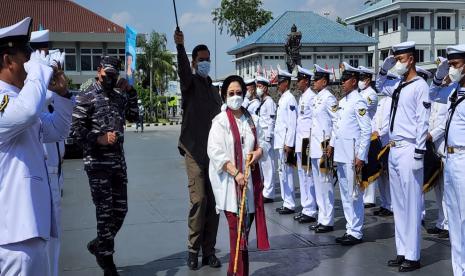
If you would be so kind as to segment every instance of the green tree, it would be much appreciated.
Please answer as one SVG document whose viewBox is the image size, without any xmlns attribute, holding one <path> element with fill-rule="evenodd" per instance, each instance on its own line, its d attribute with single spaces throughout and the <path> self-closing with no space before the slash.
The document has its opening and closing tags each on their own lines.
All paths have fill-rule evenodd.
<svg viewBox="0 0 465 276">
<path fill-rule="evenodd" d="M 338 16 L 336 19 L 336 22 L 344 26 L 347 26 L 347 24 L 342 18 Z"/>
<path fill-rule="evenodd" d="M 263 4 L 261 0 L 222 0 L 220 6 L 212 11 L 213 19 L 214 22 L 218 23 L 220 33 L 223 33 L 224 28 L 226 28 L 228 34 L 234 36 L 237 41 L 251 34 L 274 18 L 273 17 L 271 12 L 263 9 L 262 6 Z"/>
</svg>

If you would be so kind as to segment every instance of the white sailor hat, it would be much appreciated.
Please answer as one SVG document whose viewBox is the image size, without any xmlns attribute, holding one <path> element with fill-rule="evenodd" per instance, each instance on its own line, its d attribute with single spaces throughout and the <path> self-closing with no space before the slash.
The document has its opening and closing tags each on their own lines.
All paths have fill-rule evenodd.
<svg viewBox="0 0 465 276">
<path fill-rule="evenodd" d="M 30 46 L 34 49 L 48 48 L 49 46 L 49 30 L 42 30 L 40 31 L 35 31 L 31 33 L 30 44 Z"/>
<path fill-rule="evenodd" d="M 297 66 L 298 71 L 297 78 L 298 80 L 303 79 L 305 78 L 310 80 L 312 78 L 313 74 L 311 71 L 301 67 L 302 66 Z"/>
<path fill-rule="evenodd" d="M 29 41 L 31 33 L 32 24 L 32 20 L 29 16 L 21 21 L 13 25 L 6 27 L 0 29 L 0 50 L 12 48 L 21 48 L 26 49 L 30 52 Z"/>
<path fill-rule="evenodd" d="M 392 46 L 392 52 L 394 56 L 403 54 L 408 53 L 415 53 L 415 47 L 416 43 L 412 41 L 407 41 L 409 42 L 405 42 Z"/>
<path fill-rule="evenodd" d="M 282 82 L 283 81 L 287 80 L 291 81 L 292 77 L 292 74 L 284 70 L 280 69 L 278 69 L 278 83 Z"/>
<path fill-rule="evenodd" d="M 352 66 L 346 62 L 343 62 L 340 66 L 340 67 L 342 70 L 341 81 L 344 81 L 349 79 L 353 77 L 359 78 L 360 74 L 360 70 L 359 69 Z"/>
<path fill-rule="evenodd" d="M 247 79 L 243 82 L 245 82 L 246 86 L 255 85 L 256 85 L 255 80 L 256 79 Z"/>
<path fill-rule="evenodd" d="M 215 87 L 217 87 L 221 88 L 223 83 L 221 82 L 214 82 L 211 84 Z"/>
<path fill-rule="evenodd" d="M 270 85 L 270 81 L 266 78 L 261 76 L 259 76 L 256 78 L 256 82 L 261 84 L 264 85 L 268 86 Z"/>
<path fill-rule="evenodd" d="M 325 77 L 329 78 L 329 74 L 330 76 L 332 73 L 331 71 L 324 68 L 316 64 L 314 66 L 314 79 L 317 80 L 318 80 Z"/>
<path fill-rule="evenodd" d="M 416 66 L 416 70 L 418 75 L 424 79 L 425 79 L 425 81 L 433 77 L 433 74 L 430 72 L 422 68 L 423 67 Z"/>
<path fill-rule="evenodd" d="M 448 61 L 449 60 L 456 59 L 465 59 L 465 44 L 460 44 L 462 45 L 449 46 L 446 48 Z"/>
<path fill-rule="evenodd" d="M 367 68 L 363 66 L 359 66 L 358 68 L 360 72 L 360 76 L 363 77 L 372 77 L 375 73 L 374 71 Z"/>
<path fill-rule="evenodd" d="M 103 56 L 100 61 L 100 65 L 99 65 L 107 74 L 110 73 L 114 74 L 119 75 L 119 71 L 121 70 L 121 61 L 117 58 L 113 56 Z"/>
</svg>

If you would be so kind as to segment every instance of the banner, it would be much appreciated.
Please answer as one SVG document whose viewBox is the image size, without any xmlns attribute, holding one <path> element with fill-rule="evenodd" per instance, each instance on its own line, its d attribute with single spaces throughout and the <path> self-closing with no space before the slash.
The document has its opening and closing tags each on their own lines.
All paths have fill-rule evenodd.
<svg viewBox="0 0 465 276">
<path fill-rule="evenodd" d="M 126 25 L 126 29 L 125 54 L 125 69 L 126 77 L 130 85 L 134 85 L 134 72 L 136 72 L 136 42 L 137 32 L 132 28 Z"/>
</svg>

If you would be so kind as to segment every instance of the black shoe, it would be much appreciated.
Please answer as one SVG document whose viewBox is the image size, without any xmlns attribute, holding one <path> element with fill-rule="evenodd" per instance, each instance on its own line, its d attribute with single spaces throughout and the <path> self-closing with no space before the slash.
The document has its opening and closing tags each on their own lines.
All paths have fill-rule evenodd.
<svg viewBox="0 0 465 276">
<path fill-rule="evenodd" d="M 217 268 L 221 267 L 221 263 L 219 259 L 214 255 L 210 255 L 210 256 L 202 258 L 202 265 L 208 265 L 213 268 Z"/>
<path fill-rule="evenodd" d="M 269 203 L 273 203 L 275 201 L 271 198 L 269 198 L 263 197 L 263 203 L 265 204 Z"/>
<path fill-rule="evenodd" d="M 103 256 L 104 266 L 104 276 L 119 276 L 119 273 L 118 273 L 115 265 L 113 259 L 113 255 L 109 255 L 107 256 Z"/>
<path fill-rule="evenodd" d="M 335 242 L 340 244 L 342 240 L 346 239 L 346 238 L 348 235 L 346 232 L 343 236 L 335 238 Z"/>
<path fill-rule="evenodd" d="M 366 203 L 368 204 L 364 204 L 364 208 L 366 209 L 375 207 L 377 206 L 373 203 Z"/>
<path fill-rule="evenodd" d="M 421 266 L 420 261 L 412 261 L 405 259 L 402 263 L 399 268 L 399 272 L 408 272 L 416 270 L 420 268 Z"/>
<path fill-rule="evenodd" d="M 387 263 L 388 266 L 391 267 L 399 267 L 405 260 L 405 256 L 401 255 L 397 255 L 396 258 L 397 259 L 389 260 Z"/>
<path fill-rule="evenodd" d="M 437 227 L 434 227 L 432 228 L 427 229 L 427 233 L 429 234 L 436 235 L 440 233 L 443 230 Z"/>
<path fill-rule="evenodd" d="M 449 237 L 449 231 L 447 230 L 440 230 L 442 231 L 438 234 L 438 238 L 444 239 L 448 239 Z"/>
<path fill-rule="evenodd" d="M 196 253 L 189 252 L 189 255 L 187 260 L 187 264 L 190 270 L 197 270 L 199 268 L 198 265 L 198 254 Z"/>
<path fill-rule="evenodd" d="M 304 215 L 300 212 L 296 214 L 293 218 L 294 220 L 299 221 L 299 219 Z"/>
<path fill-rule="evenodd" d="M 302 214 L 302 215 L 298 220 L 299 223 L 302 224 L 315 222 L 317 221 L 316 218 Z"/>
<path fill-rule="evenodd" d="M 342 239 L 341 238 L 340 244 L 343 245 L 350 246 L 362 243 L 363 242 L 362 238 L 358 239 L 354 237 L 351 235 L 347 235 L 346 238 Z"/>
<path fill-rule="evenodd" d="M 315 233 L 326 233 L 334 231 L 334 227 L 332 226 L 328 226 L 320 225 L 315 229 Z"/>
<path fill-rule="evenodd" d="M 291 214 L 295 213 L 295 211 L 291 209 L 285 207 L 281 207 L 279 211 L 277 212 L 281 215 L 284 215 Z"/>
<path fill-rule="evenodd" d="M 87 248 L 88 250 L 92 255 L 96 255 L 97 251 L 98 242 L 98 238 L 94 238 L 94 239 L 89 242 L 88 241 Z"/>
<path fill-rule="evenodd" d="M 319 224 L 313 224 L 315 225 L 310 225 L 309 227 L 309 231 L 314 231 L 321 225 Z"/>
</svg>

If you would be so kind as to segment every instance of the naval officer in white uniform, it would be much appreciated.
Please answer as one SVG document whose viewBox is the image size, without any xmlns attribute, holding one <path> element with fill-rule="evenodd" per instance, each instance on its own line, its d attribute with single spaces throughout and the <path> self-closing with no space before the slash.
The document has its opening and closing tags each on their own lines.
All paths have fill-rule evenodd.
<svg viewBox="0 0 465 276">
<path fill-rule="evenodd" d="M 443 59 L 438 67 L 435 77 L 430 87 L 430 98 L 434 101 L 446 104 L 449 106 L 445 131 L 446 160 L 444 174 L 444 188 L 447 214 L 449 223 L 449 232 L 452 254 L 452 265 L 454 276 L 460 276 L 465 275 L 465 176 L 463 168 L 465 157 L 465 44 L 447 47 L 447 61 Z M 448 75 L 451 82 L 447 85 L 443 80 Z"/>
<path fill-rule="evenodd" d="M 281 196 L 284 202 L 282 206 L 275 210 L 280 214 L 290 214 L 295 213 L 295 197 L 294 190 L 293 167 L 287 163 L 289 155 L 293 154 L 293 149 L 295 145 L 295 141 L 297 114 L 297 103 L 294 95 L 290 93 L 291 74 L 282 70 L 278 70 L 278 92 L 282 95 L 278 103 L 276 122 L 274 136 L 274 147 L 279 153 L 278 159 Z"/>
<path fill-rule="evenodd" d="M 363 193 L 361 191 L 359 186 L 361 183 L 355 179 L 356 175 L 361 173 L 364 163 L 368 161 L 368 152 L 370 143 L 371 131 L 371 122 L 368 112 L 368 108 L 366 100 L 358 93 L 358 83 L 360 74 L 360 70 L 351 66 L 344 62 L 344 70 L 341 78 L 343 97 L 339 102 L 336 120 L 333 129 L 328 154 L 334 153 L 334 161 L 337 165 L 337 173 L 344 212 L 346 220 L 346 233 L 341 237 L 336 238 L 336 242 L 343 245 L 353 245 L 361 243 L 363 235 L 362 230 L 364 219 Z"/>
<path fill-rule="evenodd" d="M 2 275 L 49 275 L 49 269 L 46 250 L 47 241 L 52 237 L 57 237 L 57 231 L 42 143 L 60 141 L 68 135 L 73 104 L 67 89 L 65 80 L 62 74 L 54 74 L 50 64 L 50 58 L 43 53 L 36 52 L 31 54 L 29 44 L 31 24 L 31 18 L 27 18 L 14 25 L 0 29 L 0 58 L 1 64 L 0 79 L 0 215 L 0 270 Z M 53 96 L 56 104 L 55 114 L 42 113 L 48 87 L 57 94 Z"/>
<path fill-rule="evenodd" d="M 405 42 L 392 47 L 393 57 L 392 55 L 385 59 L 377 78 L 376 84 L 378 91 L 392 98 L 390 121 L 390 135 L 389 174 L 392 204 L 394 214 L 397 257 L 388 262 L 388 266 L 399 267 L 400 272 L 412 271 L 420 268 L 421 215 L 422 209 L 423 159 L 426 148 L 425 142 L 428 131 L 428 123 L 431 104 L 428 97 L 429 85 L 416 73 L 415 42 Z M 387 71 L 393 68 L 401 78 L 397 80 L 387 80 Z"/>
<path fill-rule="evenodd" d="M 298 112 L 295 149 L 297 157 L 297 164 L 300 189 L 300 196 L 302 211 L 293 218 L 300 223 L 308 223 L 315 222 L 317 214 L 315 190 L 312 174 L 310 166 L 311 160 L 308 155 L 308 148 L 310 145 L 307 141 L 305 148 L 303 146 L 304 139 L 308 141 L 311 133 L 312 119 L 311 115 L 313 100 L 316 94 L 310 89 L 312 74 L 310 71 L 298 66 L 297 85 L 297 89 L 302 92 L 298 105 Z M 303 162 L 309 167 L 303 168 Z"/>
<path fill-rule="evenodd" d="M 260 104 L 255 113 L 255 114 L 259 116 L 259 123 L 265 135 L 265 141 L 270 144 L 269 149 L 263 153 L 260 163 L 262 170 L 264 186 L 263 191 L 264 203 L 270 203 L 274 201 L 275 194 L 274 191 L 274 185 L 275 177 L 274 179 L 275 167 L 275 151 L 273 147 L 273 141 L 275 124 L 276 112 L 277 107 L 274 101 L 269 94 L 269 90 L 270 80 L 260 76 L 256 78 L 257 84 L 257 95 L 260 99 Z"/>
</svg>

